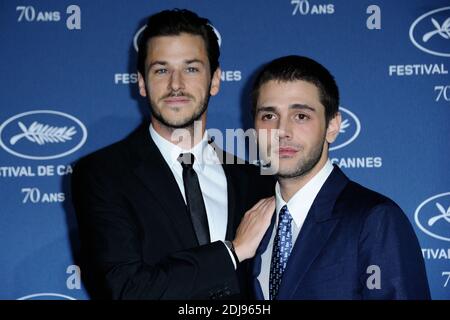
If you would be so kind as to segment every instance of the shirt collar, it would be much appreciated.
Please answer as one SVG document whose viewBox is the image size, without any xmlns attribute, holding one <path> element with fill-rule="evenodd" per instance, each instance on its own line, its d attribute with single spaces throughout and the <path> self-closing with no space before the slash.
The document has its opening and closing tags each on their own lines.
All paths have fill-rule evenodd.
<svg viewBox="0 0 450 320">
<path fill-rule="evenodd" d="M 204 159 L 209 159 L 206 157 L 210 151 L 208 139 L 208 135 L 206 129 L 201 141 L 192 148 L 188 150 L 180 148 L 179 146 L 167 140 L 163 137 L 153 128 L 152 124 L 150 124 L 149 129 L 151 137 L 160 151 L 163 157 L 170 167 L 179 166 L 178 158 L 180 154 L 185 153 L 191 153 L 195 155 L 194 169 L 197 168 L 203 171 L 205 163 Z"/>
<path fill-rule="evenodd" d="M 285 204 L 286 205 L 297 227 L 301 227 L 307 214 L 309 211 L 317 195 L 325 182 L 333 170 L 333 166 L 329 158 L 324 166 L 313 178 L 293 195 L 290 200 L 286 203 L 282 197 L 279 183 L 277 182 L 275 187 L 276 205 L 277 215 Z"/>
</svg>

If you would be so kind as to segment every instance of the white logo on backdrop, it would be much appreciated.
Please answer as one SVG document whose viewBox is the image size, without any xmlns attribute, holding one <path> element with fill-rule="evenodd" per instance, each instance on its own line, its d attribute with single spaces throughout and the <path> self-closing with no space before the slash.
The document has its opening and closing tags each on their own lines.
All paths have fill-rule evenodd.
<svg viewBox="0 0 450 320">
<path fill-rule="evenodd" d="M 68 295 L 67 295 L 55 293 L 37 293 L 18 298 L 17 300 L 78 300 Z"/>
<path fill-rule="evenodd" d="M 413 44 L 419 49 L 427 53 L 438 56 L 450 57 L 450 7 L 444 7 L 439 9 L 433 10 L 422 15 L 413 22 L 409 30 L 409 37 Z M 448 11 L 448 15 L 443 18 L 438 18 L 438 16 L 442 16 L 442 11 Z M 416 34 L 420 32 L 415 32 L 416 28 L 420 27 L 422 24 L 423 26 L 420 31 L 421 34 Z M 448 48 L 444 51 L 441 51 L 444 47 Z M 422 32 L 422 29 L 426 29 L 427 31 Z"/>
<path fill-rule="evenodd" d="M 335 11 L 334 4 L 312 4 L 312 6 L 308 0 L 291 0 L 291 3 L 294 7 L 292 14 L 293 15 L 297 15 L 295 14 L 300 13 L 302 15 L 307 15 L 309 14 L 314 15 L 333 14 Z"/>
<path fill-rule="evenodd" d="M 450 192 L 446 192 L 428 198 L 419 205 L 414 214 L 414 218 L 417 225 L 423 232 L 436 239 L 447 241 L 450 241 L 450 232 L 440 234 L 450 229 Z"/>
<path fill-rule="evenodd" d="M 62 112 L 50 110 L 36 110 L 18 114 L 5 121 L 0 127 L 0 146 L 6 151 L 11 154 L 22 158 L 36 160 L 45 160 L 63 157 L 75 152 L 83 146 L 87 138 L 87 130 L 82 122 L 73 116 Z M 34 147 L 39 146 L 39 148 Z"/>
<path fill-rule="evenodd" d="M 330 151 L 342 148 L 354 141 L 358 136 L 361 129 L 361 125 L 359 120 L 357 116 L 352 112 L 346 108 L 340 107 L 339 109 L 341 113 L 342 119 L 340 130 L 337 140 L 333 144 L 331 148 L 330 146 Z"/>
<path fill-rule="evenodd" d="M 53 143 L 66 142 L 67 140 L 71 140 L 76 131 L 74 126 L 69 127 L 62 127 L 50 126 L 47 124 L 42 124 L 35 121 L 27 128 L 21 121 L 16 122 L 22 131 L 22 132 L 14 136 L 10 140 L 10 144 L 15 145 L 20 139 L 25 138 L 32 142 L 40 145 L 44 145 L 46 143 Z"/>
</svg>

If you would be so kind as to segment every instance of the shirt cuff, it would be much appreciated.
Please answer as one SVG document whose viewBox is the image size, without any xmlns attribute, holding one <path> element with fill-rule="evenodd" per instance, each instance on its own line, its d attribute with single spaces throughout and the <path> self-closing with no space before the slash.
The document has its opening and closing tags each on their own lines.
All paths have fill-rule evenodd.
<svg viewBox="0 0 450 320">
<path fill-rule="evenodd" d="M 237 260 L 236 262 L 233 254 L 226 244 L 225 243 L 223 240 L 222 242 L 226 248 L 233 262 L 233 264 L 236 271 L 237 267 Z"/>
</svg>

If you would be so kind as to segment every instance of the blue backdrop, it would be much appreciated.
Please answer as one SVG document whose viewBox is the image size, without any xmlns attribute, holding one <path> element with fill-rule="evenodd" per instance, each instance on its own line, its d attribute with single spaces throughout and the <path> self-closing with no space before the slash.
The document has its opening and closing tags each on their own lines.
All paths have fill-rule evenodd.
<svg viewBox="0 0 450 320">
<path fill-rule="evenodd" d="M 449 169 L 450 103 L 450 4 L 448 0 L 255 0 L 237 1 L 199 0 L 181 1 L 76 0 L 0 1 L 0 193 L 1 197 L 0 228 L 0 299 L 89 299 L 81 281 L 77 260 L 79 253 L 76 219 L 71 205 L 70 180 L 73 163 L 82 156 L 122 138 L 132 131 L 148 113 L 146 102 L 138 94 L 135 69 L 136 53 L 133 41 L 148 15 L 164 9 L 177 7 L 190 9 L 211 20 L 221 39 L 221 65 L 223 72 L 221 92 L 210 100 L 208 128 L 247 128 L 251 126 L 247 97 L 251 76 L 260 65 L 280 55 L 296 54 L 310 56 L 325 65 L 336 77 L 342 95 L 341 108 L 344 121 L 340 136 L 333 146 L 331 157 L 351 178 L 394 199 L 404 210 L 414 227 L 421 243 L 433 299 L 450 299 L 450 173 Z"/>
</svg>

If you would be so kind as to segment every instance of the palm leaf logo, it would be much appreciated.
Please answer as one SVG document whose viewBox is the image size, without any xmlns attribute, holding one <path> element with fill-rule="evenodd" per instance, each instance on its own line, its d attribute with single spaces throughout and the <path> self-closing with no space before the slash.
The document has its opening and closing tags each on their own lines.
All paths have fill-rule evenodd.
<svg viewBox="0 0 450 320">
<path fill-rule="evenodd" d="M 432 23 L 436 29 L 432 31 L 426 33 L 422 38 L 423 41 L 426 42 L 432 37 L 437 34 L 441 35 L 444 39 L 450 39 L 450 17 L 443 22 L 442 27 L 434 18 L 430 18 Z"/>
<path fill-rule="evenodd" d="M 345 133 L 346 131 L 346 127 L 347 129 L 350 125 L 349 120 L 347 119 L 345 119 L 341 124 L 339 131 L 341 133 Z"/>
<path fill-rule="evenodd" d="M 436 206 L 440 212 L 441 213 L 433 217 L 428 220 L 428 225 L 431 226 L 437 221 L 443 218 L 448 222 L 450 223 L 450 207 L 446 208 L 448 209 L 446 211 L 443 206 L 439 203 L 436 203 Z"/>
<path fill-rule="evenodd" d="M 14 136 L 10 140 L 10 144 L 13 145 L 23 138 L 25 138 L 30 141 L 37 144 L 42 145 L 49 143 L 63 143 L 69 140 L 71 140 L 73 135 L 77 132 L 73 126 L 68 128 L 67 126 L 61 127 L 51 126 L 42 124 L 35 121 L 27 128 L 23 123 L 19 121 L 18 125 L 23 132 Z"/>
</svg>

